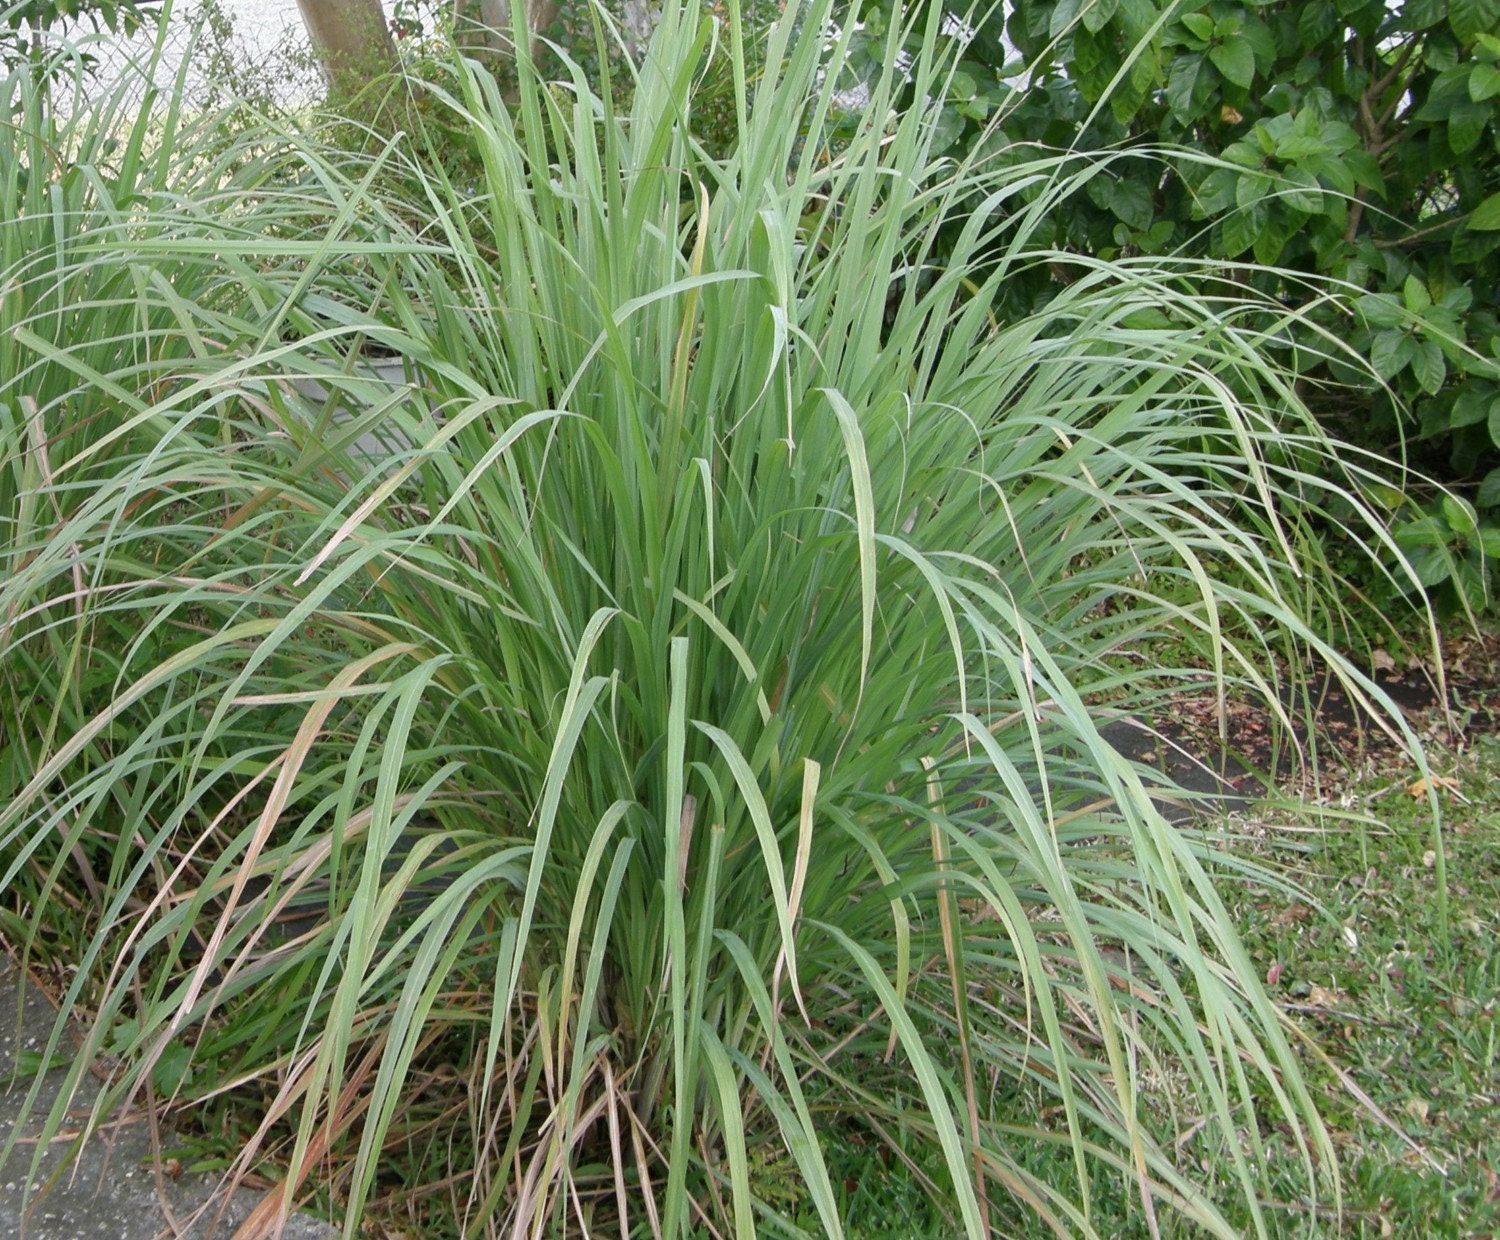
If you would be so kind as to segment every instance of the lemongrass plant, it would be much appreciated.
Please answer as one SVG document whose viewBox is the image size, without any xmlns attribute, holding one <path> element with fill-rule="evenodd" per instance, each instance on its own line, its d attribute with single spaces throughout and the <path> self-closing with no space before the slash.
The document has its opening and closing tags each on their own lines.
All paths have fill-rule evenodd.
<svg viewBox="0 0 1500 1240">
<path fill-rule="evenodd" d="M 272 1155 L 283 1183 L 256 1215 L 264 1227 L 320 1186 L 342 1204 L 350 1236 L 372 1198 L 404 1194 L 431 1234 L 524 1235 L 847 1234 L 884 1221 L 851 1217 L 849 1145 L 925 1193 L 934 1234 L 1013 1234 L 1029 1214 L 1062 1236 L 1177 1215 L 1221 1236 L 1263 1232 L 1264 1124 L 1292 1131 L 1311 1193 L 1330 1192 L 1334 1157 L 1295 1053 L 1207 874 L 1202 843 L 1159 813 L 1151 774 L 1117 756 L 1099 727 L 1191 668 L 1122 671 L 1121 657 L 1163 634 L 1202 654 L 1222 686 L 1259 678 L 1270 650 L 1322 649 L 1300 547 L 1311 494 L 1360 495 L 1263 346 L 1242 286 L 1203 265 L 1070 260 L 1079 274 L 1030 319 L 998 323 L 989 308 L 1010 273 L 1055 257 L 1028 246 L 1029 226 L 1107 164 L 1045 155 L 1002 170 L 934 158 L 937 113 L 892 107 L 954 67 L 931 16 L 923 55 L 901 68 L 899 35 L 851 133 L 836 88 L 849 36 L 815 0 L 774 27 L 727 160 L 693 143 L 694 78 L 713 30 L 697 9 L 666 8 L 623 115 L 608 83 L 538 81 L 522 58 L 514 113 L 479 66 L 423 87 L 473 137 L 483 183 L 451 184 L 400 140 L 367 164 L 289 134 L 219 163 L 220 181 L 75 218 L 75 245 L 49 268 L 5 249 L 5 576 L 0 591 L 5 747 L 0 862 L 8 939 L 35 954 L 62 908 L 80 929 L 62 1013 L 89 1017 L 72 1083 L 101 1056 L 120 1066 L 93 1119 L 147 1090 L 180 1107 L 230 1094 L 264 1106 L 235 1174 Z M 381 382 L 363 362 L 371 344 L 404 360 L 408 383 Z M 65 1089 L 42 1133 L 58 1132 L 72 1092 Z M 66 295 L 71 327 L 45 307 Z"/>
</svg>

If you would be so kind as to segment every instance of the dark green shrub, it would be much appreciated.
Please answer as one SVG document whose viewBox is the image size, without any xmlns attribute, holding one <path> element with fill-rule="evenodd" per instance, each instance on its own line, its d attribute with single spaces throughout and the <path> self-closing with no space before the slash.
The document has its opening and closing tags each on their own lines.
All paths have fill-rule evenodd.
<svg viewBox="0 0 1500 1240">
<path fill-rule="evenodd" d="M 1002 291 L 1001 317 L 1024 313 L 1054 295 L 1078 270 L 1068 256 L 1204 256 L 1245 261 L 1244 280 L 1268 296 L 1309 310 L 1308 326 L 1286 333 L 1314 408 L 1337 434 L 1369 450 L 1402 458 L 1465 495 L 1477 518 L 1453 523 L 1417 487 L 1412 510 L 1391 512 L 1405 539 L 1442 537 L 1444 550 L 1422 560 L 1423 581 L 1450 589 L 1455 602 L 1480 608 L 1486 601 L 1482 556 L 1500 554 L 1500 322 L 1500 5 L 1491 0 L 1244 0 L 1016 0 L 1008 19 L 998 5 L 968 19 L 962 64 L 943 86 L 943 124 L 950 151 L 1006 162 L 1031 160 L 1040 146 L 1062 152 L 1137 151 L 1142 157 L 1110 159 L 1107 171 L 1039 226 L 1058 252 L 1055 261 Z M 889 5 L 875 0 L 861 5 L 872 46 L 882 41 Z"/>
</svg>

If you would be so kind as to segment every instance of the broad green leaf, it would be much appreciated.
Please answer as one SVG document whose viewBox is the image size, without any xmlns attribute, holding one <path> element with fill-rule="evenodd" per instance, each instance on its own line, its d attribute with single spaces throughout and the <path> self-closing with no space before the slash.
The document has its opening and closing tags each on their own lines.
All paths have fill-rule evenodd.
<svg viewBox="0 0 1500 1240">
<path fill-rule="evenodd" d="M 1141 108 L 1152 95 L 1157 76 L 1156 58 L 1153 52 L 1147 51 L 1135 61 L 1127 78 L 1117 86 L 1110 97 L 1111 111 L 1121 126 L 1129 125 Z"/>
<path fill-rule="evenodd" d="M 1412 29 L 1418 31 L 1429 29 L 1442 21 L 1447 14 L 1447 0 L 1408 0 L 1403 6 L 1403 17 Z"/>
<path fill-rule="evenodd" d="M 1158 253 L 1169 250 L 1178 226 L 1170 218 L 1155 220 L 1140 243 L 1144 250 L 1151 253 Z"/>
<path fill-rule="evenodd" d="M 1383 328 L 1394 328 L 1401 327 L 1409 320 L 1400 301 L 1392 294 L 1365 294 L 1356 301 L 1356 308 L 1361 318 L 1372 327 Z"/>
<path fill-rule="evenodd" d="M 1418 343 L 1413 353 L 1410 364 L 1413 374 L 1421 388 L 1429 394 L 1434 396 L 1441 388 L 1446 376 L 1446 363 L 1442 348 L 1434 341 L 1427 338 Z"/>
<path fill-rule="evenodd" d="M 1102 30 L 1114 17 L 1119 5 L 1119 0 L 1086 0 L 1082 13 L 1082 24 L 1091 33 L 1096 33 Z"/>
<path fill-rule="evenodd" d="M 1487 579 L 1486 565 L 1479 549 L 1475 548 L 1454 561 L 1452 576 L 1453 584 L 1463 596 L 1468 607 L 1476 613 L 1482 611 L 1488 604 L 1490 597 Z"/>
<path fill-rule="evenodd" d="M 1388 381 L 1406 367 L 1416 353 L 1416 342 L 1403 331 L 1384 331 L 1375 336 L 1371 344 L 1371 362 L 1380 378 Z"/>
<path fill-rule="evenodd" d="M 1120 0 L 1118 8 L 1126 40 L 1131 44 L 1137 47 L 1146 40 L 1148 34 L 1152 32 L 1159 15 L 1156 5 L 1152 0 Z"/>
<path fill-rule="evenodd" d="M 1454 104 L 1447 116 L 1449 145 L 1455 155 L 1465 155 L 1477 146 L 1490 120 L 1492 108 L 1486 103 L 1478 103 L 1465 99 Z"/>
<path fill-rule="evenodd" d="M 1257 144 L 1265 130 L 1263 126 L 1257 125 L 1250 136 L 1256 141 L 1240 140 L 1230 144 L 1223 152 L 1223 156 L 1227 161 L 1249 169 L 1260 169 L 1263 165 L 1263 154 L 1269 154 L 1271 150 L 1262 150 Z"/>
<path fill-rule="evenodd" d="M 1255 76 L 1255 61 L 1253 49 L 1247 38 L 1237 35 L 1224 42 L 1211 47 L 1207 54 L 1211 62 L 1228 81 L 1242 88 L 1247 88 L 1253 83 Z"/>
<path fill-rule="evenodd" d="M 1074 59 L 1071 66 L 1076 84 L 1086 99 L 1098 100 L 1109 87 L 1118 67 L 1113 39 L 1106 33 L 1094 34 L 1085 27 L 1074 31 L 1073 38 Z"/>
<path fill-rule="evenodd" d="M 1446 546 L 1423 545 L 1407 552 L 1407 559 L 1418 581 L 1425 587 L 1433 587 L 1449 579 L 1453 572 L 1454 560 Z"/>
<path fill-rule="evenodd" d="M 1469 88 L 1470 98 L 1476 102 L 1487 100 L 1500 93 L 1500 67 L 1491 64 L 1477 63 L 1473 67 L 1469 79 Z"/>
<path fill-rule="evenodd" d="M 1186 123 L 1193 119 L 1196 113 L 1194 97 L 1202 61 L 1200 54 L 1194 53 L 1174 58 L 1169 72 L 1166 94 L 1169 107 L 1178 121 Z"/>
<path fill-rule="evenodd" d="M 165 1049 L 158 1059 L 152 1072 L 152 1085 L 166 1097 L 174 1097 L 192 1076 L 192 1052 L 188 1046 L 175 1042 Z"/>
<path fill-rule="evenodd" d="M 1366 150 L 1351 150 L 1344 153 L 1343 163 L 1353 176 L 1357 184 L 1373 191 L 1379 197 L 1385 197 L 1385 182 L 1381 172 L 1378 159 Z"/>
<path fill-rule="evenodd" d="M 1482 509 L 1500 508 L 1500 466 L 1489 472 L 1480 484 L 1476 494 L 1476 505 Z M 1500 410 L 1499 402 L 1491 414 L 1491 431 L 1492 439 L 1496 446 L 1500 446 Z"/>
<path fill-rule="evenodd" d="M 1285 177 L 1286 188 L 1281 192 L 1281 200 L 1288 208 L 1308 214 L 1321 214 L 1324 209 L 1324 196 L 1317 177 L 1303 169 L 1294 167 L 1288 170 Z"/>
<path fill-rule="evenodd" d="M 1340 121 L 1320 121 L 1318 125 L 1318 133 L 1327 148 L 1334 151 L 1345 152 L 1361 147 L 1361 137 L 1351 126 Z"/>
<path fill-rule="evenodd" d="M 1220 223 L 1220 238 L 1225 256 L 1233 258 L 1249 250 L 1254 244 L 1259 231 L 1251 211 L 1235 209 L 1224 216 Z"/>
<path fill-rule="evenodd" d="M 1236 203 L 1243 209 L 1251 209 L 1261 206 L 1263 200 L 1277 192 L 1277 181 L 1266 173 L 1251 171 L 1241 176 L 1236 183 Z"/>
<path fill-rule="evenodd" d="M 1338 17 L 1333 5 L 1326 0 L 1312 0 L 1300 7 L 1298 14 L 1298 31 L 1302 47 L 1315 48 L 1325 42 Z"/>
<path fill-rule="evenodd" d="M 1500 230 L 1500 191 L 1484 199 L 1470 214 L 1466 221 L 1467 227 L 1473 231 L 1493 231 Z"/>
<path fill-rule="evenodd" d="M 1480 33 L 1496 34 L 1495 28 L 1500 22 L 1500 0 L 1449 0 L 1449 22 L 1454 35 L 1461 41 L 1467 42 Z"/>
<path fill-rule="evenodd" d="M 1154 206 L 1149 188 L 1140 180 L 1126 177 L 1114 182 L 1109 198 L 1109 207 L 1116 217 L 1140 233 L 1150 227 L 1154 214 Z"/>
<path fill-rule="evenodd" d="M 1406 278 L 1402 290 L 1402 299 L 1407 310 L 1417 315 L 1428 308 L 1432 303 L 1429 291 L 1424 283 L 1414 275 Z"/>
<path fill-rule="evenodd" d="M 1206 45 L 1212 39 L 1214 31 L 1214 22 L 1207 14 L 1196 12 L 1190 12 L 1183 15 L 1180 20 L 1183 25 L 1193 38 L 1199 40 L 1201 45 Z"/>
<path fill-rule="evenodd" d="M 1500 248 L 1500 230 L 1479 231 L 1460 225 L 1454 234 L 1448 250 L 1449 260 L 1456 265 L 1470 268 L 1484 261 L 1488 255 Z"/>
<path fill-rule="evenodd" d="M 1446 547 L 1449 541 L 1449 530 L 1433 515 L 1425 513 L 1423 515 L 1403 523 L 1392 530 L 1392 535 L 1397 544 L 1406 551 L 1413 552 L 1424 549 L 1441 549 Z"/>
<path fill-rule="evenodd" d="M 1274 265 L 1280 258 L 1289 236 L 1288 230 L 1283 226 L 1279 219 L 1268 215 L 1257 231 L 1252 248 L 1257 262 L 1267 266 Z"/>
<path fill-rule="evenodd" d="M 1468 92 L 1469 64 L 1445 67 L 1432 82 L 1425 100 L 1413 115 L 1416 120 L 1439 122 L 1446 120 L 1454 107 L 1461 103 L 1470 103 Z"/>
<path fill-rule="evenodd" d="M 1460 591 L 1469 607 L 1476 615 L 1490 605 L 1490 578 L 1495 566 L 1486 563 L 1480 547 L 1474 547 L 1454 564 L 1454 586 Z"/>
<path fill-rule="evenodd" d="M 1457 314 L 1461 314 L 1469 309 L 1473 303 L 1473 290 L 1466 285 L 1460 284 L 1451 286 L 1444 290 L 1438 302 L 1440 310 Z"/>
<path fill-rule="evenodd" d="M 1204 180 L 1194 196 L 1194 218 L 1199 219 L 1221 213 L 1234 205 L 1237 184 L 1240 174 L 1228 168 L 1215 168 Z"/>
<path fill-rule="evenodd" d="M 1049 37 L 1056 39 L 1064 35 L 1077 19 L 1084 0 L 1058 0 L 1051 13 L 1049 28 Z"/>
<path fill-rule="evenodd" d="M 1441 505 L 1445 520 L 1454 532 L 1465 539 L 1473 537 L 1478 528 L 1478 519 L 1473 506 L 1459 496 L 1449 494 L 1442 497 Z"/>
<path fill-rule="evenodd" d="M 934 128 L 931 151 L 932 155 L 939 155 L 952 149 L 964 132 L 966 125 L 963 115 L 954 107 L 945 106 L 939 109 L 937 122 Z"/>
<path fill-rule="evenodd" d="M 1449 418 L 1449 425 L 1455 429 L 1486 422 L 1490 414 L 1490 405 L 1497 399 L 1491 385 L 1470 381 L 1462 386 L 1454 399 Z"/>
</svg>

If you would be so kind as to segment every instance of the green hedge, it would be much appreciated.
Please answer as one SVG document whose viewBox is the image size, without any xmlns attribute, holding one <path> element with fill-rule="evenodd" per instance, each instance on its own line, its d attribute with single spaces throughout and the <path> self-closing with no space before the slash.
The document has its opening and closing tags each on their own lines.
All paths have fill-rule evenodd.
<svg viewBox="0 0 1500 1240">
<path fill-rule="evenodd" d="M 1058 261 L 1006 286 L 1002 314 L 1025 313 L 1074 278 L 1068 254 L 1242 257 L 1263 267 L 1243 277 L 1289 305 L 1313 309 L 1318 331 L 1301 330 L 1292 344 L 1320 415 L 1342 436 L 1374 451 L 1403 458 L 1458 494 L 1414 487 L 1410 503 L 1392 505 L 1391 526 L 1425 584 L 1477 609 L 1495 596 L 1486 586 L 1487 559 L 1500 554 L 1500 326 L 1496 315 L 1500 209 L 1500 0 L 1282 0 L 1199 4 L 1151 0 L 1017 0 L 1012 7 L 950 22 L 950 31 L 970 44 L 941 101 L 950 154 L 1011 162 L 1034 158 L 1036 145 L 1067 151 L 1131 151 L 1046 222 Z M 893 13 L 883 0 L 860 9 L 873 67 Z"/>
</svg>

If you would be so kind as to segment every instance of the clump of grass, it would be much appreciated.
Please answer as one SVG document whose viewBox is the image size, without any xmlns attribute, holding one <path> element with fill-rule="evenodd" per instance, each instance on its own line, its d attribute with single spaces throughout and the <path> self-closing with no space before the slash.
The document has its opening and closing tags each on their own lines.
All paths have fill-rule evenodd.
<svg viewBox="0 0 1500 1240">
<path fill-rule="evenodd" d="M 1162 820 L 1149 781 L 1104 742 L 1092 701 L 1131 690 L 1108 656 L 1145 633 L 1174 628 L 1227 681 L 1251 676 L 1270 643 L 1323 646 L 1305 621 L 1298 551 L 1311 463 L 1356 514 L 1359 492 L 1262 349 L 1237 283 L 1208 266 L 1091 262 L 1034 317 L 999 324 L 989 308 L 1012 273 L 1050 260 L 1028 244 L 1031 222 L 1101 168 L 1068 156 L 994 170 L 934 158 L 937 115 L 890 105 L 949 71 L 935 12 L 910 66 L 897 29 L 862 122 L 832 147 L 843 36 L 816 2 L 777 23 L 732 154 L 720 159 L 693 141 L 694 80 L 712 28 L 669 5 L 621 115 L 609 83 L 541 83 L 521 59 L 514 120 L 493 78 L 471 65 L 425 87 L 472 134 L 483 182 L 455 184 L 394 146 L 365 161 L 289 135 L 251 160 L 225 153 L 226 195 L 122 202 L 92 180 L 76 253 L 0 274 L 23 292 L 5 327 L 19 353 L 0 394 L 13 496 L 0 608 L 6 730 L 0 880 L 34 950 L 58 890 L 84 900 L 93 922 L 63 1008 L 95 1015 L 75 1074 L 106 1050 L 124 1065 L 102 1108 L 152 1086 L 179 1104 L 259 1091 L 265 1117 L 234 1170 L 283 1142 L 282 1212 L 322 1174 L 354 1227 L 369 1199 L 400 1193 L 437 1231 L 844 1234 L 860 1185 L 835 1171 L 845 1139 L 875 1144 L 931 1227 L 980 1237 L 1032 1214 L 1061 1234 L 1096 1235 L 1100 1199 L 1123 1202 L 1135 1226 L 1175 1213 L 1220 1236 L 1263 1231 L 1264 1123 L 1286 1124 L 1310 1193 L 1333 1151 L 1291 1044 L 1190 836 Z M 109 331 L 62 330 L 36 306 L 96 268 L 122 280 L 77 305 Z M 363 364 L 370 344 L 403 359 L 410 382 L 391 385 Z M 1156 1055 L 1170 1065 L 1178 1114 L 1155 1105 Z M 1233 585 L 1203 571 L 1205 557 L 1234 566 Z M 183 284 L 150 277 L 162 261 L 184 268 Z"/>
</svg>

